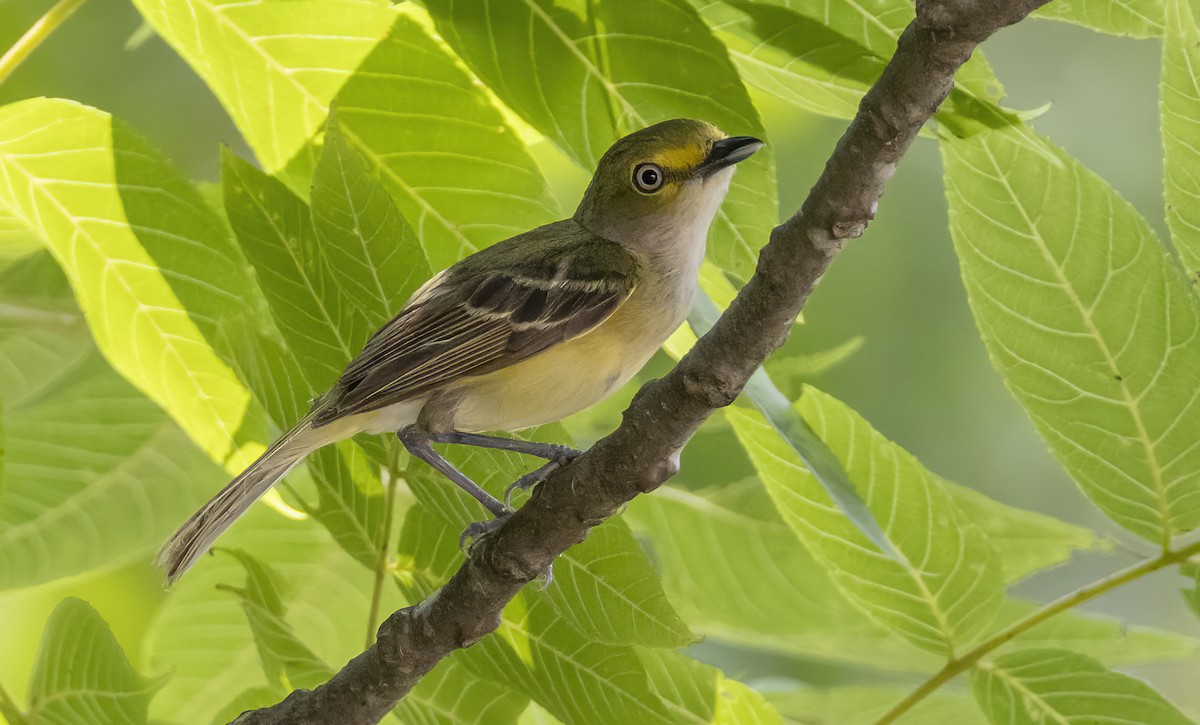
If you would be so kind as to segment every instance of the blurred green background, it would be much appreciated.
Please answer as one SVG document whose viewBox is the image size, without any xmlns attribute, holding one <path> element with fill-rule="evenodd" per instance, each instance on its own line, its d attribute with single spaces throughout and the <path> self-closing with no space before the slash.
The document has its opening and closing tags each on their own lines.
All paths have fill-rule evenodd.
<svg viewBox="0 0 1200 725">
<path fill-rule="evenodd" d="M 884 434 L 917 455 L 933 471 L 998 499 L 1092 527 L 1114 538 L 1121 553 L 1105 560 L 1078 556 L 1069 568 L 1042 575 L 1020 585 L 1015 593 L 1045 599 L 1092 580 L 1148 552 L 1147 545 L 1119 532 L 1075 490 L 990 367 L 971 320 L 947 230 L 939 160 L 933 144 L 922 140 L 904 160 L 865 236 L 848 247 L 818 288 L 805 311 L 805 325 L 788 345 L 794 351 L 820 351 L 860 335 L 865 343 L 848 361 L 811 381 L 851 405 Z M 1162 232 L 1161 152 L 1157 124 L 1159 43 L 1109 37 L 1057 23 L 1034 20 L 1002 33 L 984 47 L 1007 91 L 1007 106 L 1025 110 L 1053 104 L 1033 125 L 1103 176 Z M 139 36 L 140 17 L 125 0 L 91 0 L 0 88 L 0 104 L 38 95 L 71 98 L 115 114 L 141 131 L 193 178 L 216 181 L 220 143 L 249 156 L 234 127 L 206 87 L 161 40 Z M 111 572 L 0 595 L 0 680 L 11 693 L 24 693 L 41 629 L 53 605 L 67 595 L 81 596 L 98 608 L 138 668 L 141 637 L 162 596 L 159 576 L 143 561 Z M 769 98 L 756 96 L 779 161 L 781 209 L 794 211 L 815 178 L 844 124 L 803 114 Z M 1182 582 L 1174 572 L 1163 572 L 1107 595 L 1087 607 L 1138 624 L 1164 626 L 1200 637 L 1200 623 L 1187 612 L 1177 592 Z M 834 675 L 822 668 L 704 643 L 695 652 L 744 681 L 780 671 L 822 683 Z M 1197 662 L 1153 666 L 1157 682 L 1183 708 L 1200 709 Z M 0 0 L 0 47 L 6 47 L 52 4 L 42 0 Z M 570 209 L 587 179 L 545 148 L 538 150 L 563 207 Z M 722 454 L 706 452 L 705 466 L 722 465 Z"/>
</svg>

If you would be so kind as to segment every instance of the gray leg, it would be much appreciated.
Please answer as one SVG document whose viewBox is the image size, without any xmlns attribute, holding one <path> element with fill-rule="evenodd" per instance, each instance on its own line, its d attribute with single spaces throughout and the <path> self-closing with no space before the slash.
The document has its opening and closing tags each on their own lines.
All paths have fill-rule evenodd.
<svg viewBox="0 0 1200 725">
<path fill-rule="evenodd" d="M 440 443 L 463 445 L 509 451 L 541 458 L 566 464 L 580 455 L 580 451 L 561 444 L 546 443 L 479 434 L 450 431 L 450 432 L 429 434 L 429 440 Z"/>
<path fill-rule="evenodd" d="M 501 517 L 511 513 L 510 509 L 457 469 L 430 446 L 430 436 L 415 426 L 408 426 L 397 433 L 399 440 L 412 455 L 424 461 L 459 486 L 483 505 L 496 517 Z"/>
</svg>

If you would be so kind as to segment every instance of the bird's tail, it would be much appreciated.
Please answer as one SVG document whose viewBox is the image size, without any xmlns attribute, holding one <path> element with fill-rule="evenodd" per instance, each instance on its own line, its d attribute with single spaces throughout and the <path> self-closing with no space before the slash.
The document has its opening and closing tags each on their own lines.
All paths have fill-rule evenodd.
<svg viewBox="0 0 1200 725">
<path fill-rule="evenodd" d="M 157 553 L 154 564 L 165 573 L 168 585 L 172 584 L 206 552 L 217 538 L 261 496 L 311 452 L 325 443 L 324 436 L 315 436 L 310 420 L 306 418 L 278 439 L 253 463 L 185 522 L 170 538 Z"/>
</svg>

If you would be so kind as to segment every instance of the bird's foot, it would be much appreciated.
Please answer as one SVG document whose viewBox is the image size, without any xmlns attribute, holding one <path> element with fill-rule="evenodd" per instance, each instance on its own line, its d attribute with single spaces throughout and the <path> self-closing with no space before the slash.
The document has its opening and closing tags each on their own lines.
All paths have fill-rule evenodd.
<svg viewBox="0 0 1200 725">
<path fill-rule="evenodd" d="M 544 480 L 555 470 L 569 464 L 582 454 L 578 451 L 562 445 L 563 450 L 561 454 L 534 470 L 522 476 L 508 486 L 505 492 L 504 501 L 505 505 L 511 507 L 511 498 L 516 491 L 527 491 L 531 489 L 538 483 Z"/>
<path fill-rule="evenodd" d="M 459 545 L 465 557 L 470 555 L 473 549 L 479 542 L 499 529 L 507 522 L 514 512 L 510 511 L 490 520 L 471 523 L 465 528 L 460 536 Z M 545 590 L 553 580 L 553 574 L 552 565 L 548 565 L 537 578 L 542 580 L 541 589 Z"/>
</svg>

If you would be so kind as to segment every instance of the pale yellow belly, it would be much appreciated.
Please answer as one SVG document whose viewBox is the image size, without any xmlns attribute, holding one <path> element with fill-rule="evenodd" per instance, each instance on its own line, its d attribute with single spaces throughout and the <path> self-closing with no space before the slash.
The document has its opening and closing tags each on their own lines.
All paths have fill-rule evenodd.
<svg viewBox="0 0 1200 725">
<path fill-rule="evenodd" d="M 623 309 L 596 329 L 578 338 L 558 345 L 513 366 L 482 376 L 464 379 L 453 386 L 464 393 L 454 415 L 454 427 L 461 431 L 518 430 L 557 421 L 594 405 L 629 381 L 646 363 L 678 323 L 668 318 L 654 330 L 632 323 L 642 318 L 631 309 Z"/>
</svg>

